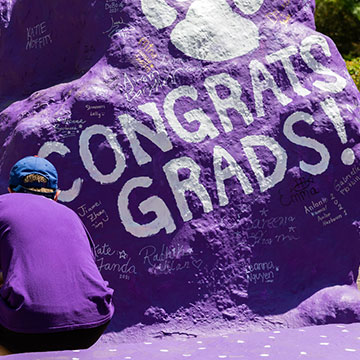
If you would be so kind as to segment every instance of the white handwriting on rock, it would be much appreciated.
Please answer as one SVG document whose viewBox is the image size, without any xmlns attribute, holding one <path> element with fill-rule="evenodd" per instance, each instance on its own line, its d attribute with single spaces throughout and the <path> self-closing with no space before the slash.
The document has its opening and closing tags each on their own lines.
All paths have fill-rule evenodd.
<svg viewBox="0 0 360 360">
<path fill-rule="evenodd" d="M 202 265 L 202 260 L 197 260 L 183 259 L 192 253 L 192 249 L 187 249 L 182 245 L 178 245 L 174 247 L 168 247 L 163 244 L 160 251 L 154 246 L 150 245 L 146 246 L 139 251 L 139 256 L 143 257 L 144 264 L 149 266 L 149 271 L 158 274 L 169 274 L 186 269 L 190 269 L 191 266 L 198 268 Z"/>
<path fill-rule="evenodd" d="M 247 230 L 268 229 L 275 229 L 288 226 L 295 221 L 295 217 L 291 216 L 285 216 L 283 217 L 276 217 L 266 218 L 256 219 L 247 225 L 244 225 Z"/>
<path fill-rule="evenodd" d="M 91 222 L 91 226 L 96 228 L 100 227 L 103 228 L 104 224 L 105 223 L 109 221 L 109 217 L 105 209 L 101 207 L 101 202 L 100 200 L 91 205 L 92 206 L 88 206 L 85 204 L 81 205 L 78 209 L 78 215 L 81 217 L 85 217 Z"/>
<path fill-rule="evenodd" d="M 106 270 L 106 271 L 117 272 L 121 274 L 129 275 L 130 274 L 135 275 L 137 274 L 135 265 L 131 264 L 131 258 L 128 259 L 126 263 L 121 263 L 123 264 L 112 262 L 106 262 L 106 260 L 102 257 L 103 258 L 99 258 L 96 260 L 98 264 L 99 271 Z"/>
<path fill-rule="evenodd" d="M 95 245 L 95 253 L 97 265 L 100 271 L 119 272 L 119 279 L 130 280 L 130 275 L 137 275 L 136 265 L 131 264 L 132 260 L 124 250 L 116 250 L 112 249 L 110 245 L 106 243 L 102 245 Z M 107 257 L 111 257 L 115 255 L 118 258 L 117 261 L 112 260 L 108 260 Z M 125 262 L 118 262 L 123 259 Z"/>
<path fill-rule="evenodd" d="M 27 39 L 26 50 L 33 49 L 40 49 L 52 43 L 51 34 L 47 32 L 46 25 L 45 21 L 42 22 L 32 27 L 28 27 L 27 30 Z"/>
<path fill-rule="evenodd" d="M 255 285 L 258 282 L 267 283 L 271 283 L 275 280 L 275 275 L 274 270 L 275 272 L 279 271 L 279 267 L 274 265 L 272 261 L 268 261 L 270 262 L 255 263 L 251 265 L 248 265 L 245 270 L 247 275 L 247 278 L 251 284 L 252 281 Z"/>
</svg>

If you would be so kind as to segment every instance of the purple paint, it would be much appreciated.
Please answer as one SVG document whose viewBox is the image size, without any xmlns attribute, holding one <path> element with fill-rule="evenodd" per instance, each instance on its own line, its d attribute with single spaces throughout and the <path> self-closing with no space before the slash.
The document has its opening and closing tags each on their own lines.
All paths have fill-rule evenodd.
<svg viewBox="0 0 360 360">
<path fill-rule="evenodd" d="M 295 329 L 282 329 L 273 331 L 251 332 L 237 332 L 229 333 L 224 331 L 218 336 L 209 337 L 205 335 L 197 336 L 179 332 L 171 334 L 166 332 L 158 334 L 158 338 L 143 341 L 136 344 L 119 344 L 99 343 L 87 350 L 64 351 L 60 353 L 32 353 L 13 355 L 13 359 L 40 360 L 52 359 L 65 360 L 88 360 L 96 358 L 136 360 L 156 359 L 161 358 L 166 360 L 186 358 L 204 360 L 213 360 L 237 358 L 253 360 L 266 358 L 282 360 L 293 359 L 305 359 L 314 360 L 321 359 L 348 360 L 356 360 L 359 356 L 359 324 L 333 324 L 328 325 Z M 110 338 L 110 333 L 102 338 Z"/>
<path fill-rule="evenodd" d="M 313 17 L 314 1 L 255 0 L 246 6 L 239 1 L 212 1 L 198 0 L 186 2 L 156 2 L 157 13 L 152 13 L 152 0 L 88 2 L 75 1 L 70 9 L 59 0 L 45 6 L 39 2 L 15 2 L 2 8 L 0 47 L 7 56 L 1 56 L 0 94 L 2 107 L 0 140 L 4 143 L 1 158 L 1 191 L 6 193 L 8 173 L 13 163 L 25 155 L 38 154 L 48 158 L 58 169 L 63 202 L 77 212 L 92 234 L 97 247 L 97 263 L 104 277 L 115 290 L 116 315 L 110 329 L 133 340 L 155 329 L 206 331 L 217 329 L 258 329 L 281 326 L 297 327 L 304 325 L 359 321 L 358 292 L 354 290 L 359 260 L 357 221 L 360 212 L 352 200 L 360 195 L 359 134 L 359 95 L 333 42 L 315 31 Z"/>
</svg>

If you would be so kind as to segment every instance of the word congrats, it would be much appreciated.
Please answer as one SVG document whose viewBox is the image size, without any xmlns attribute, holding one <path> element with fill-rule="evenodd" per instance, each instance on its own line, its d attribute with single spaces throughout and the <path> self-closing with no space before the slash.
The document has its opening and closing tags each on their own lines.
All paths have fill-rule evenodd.
<svg viewBox="0 0 360 360">
<path fill-rule="evenodd" d="M 164 114 L 171 131 L 184 142 L 190 144 L 212 141 L 212 165 L 219 206 L 226 206 L 229 202 L 225 187 L 225 181 L 233 177 L 237 178 L 244 194 L 249 195 L 255 191 L 247 168 L 248 163 L 261 192 L 269 190 L 284 179 L 287 168 L 287 151 L 274 138 L 264 135 L 248 135 L 239 139 L 247 164 L 238 163 L 230 151 L 216 142 L 217 138 L 234 130 L 233 123 L 226 110 L 234 110 L 242 117 L 245 127 L 249 127 L 255 120 L 247 104 L 241 100 L 242 85 L 228 73 L 223 72 L 206 77 L 203 84 L 220 120 L 218 128 L 202 108 L 196 107 L 184 113 L 183 118 L 197 130 L 191 132 L 183 126 L 175 110 L 182 101 L 191 99 L 195 104 L 199 96 L 198 90 L 192 86 L 183 85 L 173 89 L 166 95 L 162 105 Z M 277 62 L 281 63 L 291 85 L 289 92 L 305 98 L 312 93 L 300 83 L 290 58 L 298 53 L 312 71 L 323 76 L 323 80 L 313 81 L 313 91 L 319 90 L 325 93 L 324 100 L 320 104 L 324 117 L 332 122 L 342 143 L 346 143 L 346 134 L 344 121 L 336 101 L 326 93 L 336 94 L 344 90 L 347 80 L 316 60 L 311 51 L 314 46 L 320 47 L 326 58 L 331 56 L 329 46 L 325 38 L 319 35 L 311 35 L 302 40 L 299 49 L 292 45 L 265 57 L 265 61 L 270 64 Z M 111 128 L 98 124 L 84 128 L 79 138 L 79 153 L 83 164 L 92 179 L 101 184 L 112 184 L 118 181 L 123 175 L 127 166 L 126 159 L 116 134 Z M 138 208 L 142 214 L 152 213 L 157 216 L 150 223 L 142 224 L 135 221 L 129 208 L 130 195 L 138 189 L 147 189 L 154 183 L 150 176 L 137 176 L 126 181 L 119 193 L 117 202 L 120 219 L 126 231 L 138 238 L 144 238 L 157 234 L 163 229 L 168 234 L 173 233 L 177 228 L 172 214 L 164 200 L 158 195 L 150 196 L 139 204 Z M 183 156 L 170 160 L 162 165 L 162 171 L 174 197 L 179 213 L 184 223 L 194 218 L 185 195 L 189 191 L 195 194 L 206 214 L 213 211 L 214 202 L 205 186 L 200 182 L 201 168 L 190 156 Z M 121 127 L 129 142 L 130 148 L 137 163 L 140 167 L 153 161 L 151 155 L 145 151 L 140 142 L 139 135 L 148 139 L 164 153 L 171 151 L 178 139 L 171 140 L 165 122 L 156 103 L 149 102 L 138 105 L 137 110 L 152 119 L 154 126 L 151 128 L 129 114 L 117 116 Z M 310 164 L 302 160 L 298 164 L 302 171 L 314 176 L 324 173 L 329 165 L 330 155 L 326 146 L 313 138 L 298 135 L 293 127 L 300 122 L 311 125 L 316 121 L 311 113 L 297 110 L 286 117 L 282 131 L 289 143 L 310 149 L 318 153 L 318 163 Z M 255 113 L 258 118 L 265 117 L 263 93 L 270 90 L 278 102 L 284 107 L 294 101 L 280 89 L 275 80 L 263 63 L 254 59 L 249 64 L 249 71 L 252 82 Z M 90 148 L 90 140 L 97 135 L 104 135 L 115 156 L 115 167 L 111 173 L 104 174 L 96 167 Z M 39 156 L 46 157 L 54 152 L 64 156 L 70 152 L 69 148 L 60 142 L 52 141 L 44 144 L 39 151 Z M 265 147 L 275 161 L 271 174 L 265 173 L 255 150 L 258 147 Z M 72 202 L 79 194 L 84 180 L 79 178 L 74 181 L 71 189 L 62 192 L 61 201 Z M 351 149 L 345 149 L 341 157 L 343 164 L 352 165 L 354 161 L 354 154 Z M 225 98 L 219 96 L 216 90 L 218 86 L 226 87 L 230 95 Z M 185 179 L 179 176 L 179 171 L 186 171 L 188 175 Z"/>
</svg>

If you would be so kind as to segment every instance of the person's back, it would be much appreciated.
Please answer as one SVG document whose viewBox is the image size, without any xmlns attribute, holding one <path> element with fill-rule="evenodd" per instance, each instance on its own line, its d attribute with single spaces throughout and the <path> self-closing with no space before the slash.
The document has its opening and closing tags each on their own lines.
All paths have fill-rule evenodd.
<svg viewBox="0 0 360 360">
<path fill-rule="evenodd" d="M 17 193 L 0 195 L 0 267 L 3 272 L 5 281 L 0 291 L 0 323 L 12 331 L 37 333 L 60 329 L 84 328 L 103 324 L 111 318 L 112 314 L 111 296 L 113 291 L 107 287 L 95 264 L 89 239 L 80 220 L 72 210 L 54 201 L 38 195 Z"/>
<path fill-rule="evenodd" d="M 0 344 L 12 352 L 44 351 L 86 348 L 95 343 L 104 331 L 114 313 L 112 298 L 113 291 L 103 279 L 96 265 L 93 242 L 85 227 L 75 212 L 63 205 L 56 203 L 59 192 L 57 188 L 57 172 L 54 166 L 45 159 L 30 156 L 18 161 L 11 170 L 8 189 L 10 194 L 0 195 L 0 269 L 3 274 L 3 282 L 0 286 Z"/>
</svg>

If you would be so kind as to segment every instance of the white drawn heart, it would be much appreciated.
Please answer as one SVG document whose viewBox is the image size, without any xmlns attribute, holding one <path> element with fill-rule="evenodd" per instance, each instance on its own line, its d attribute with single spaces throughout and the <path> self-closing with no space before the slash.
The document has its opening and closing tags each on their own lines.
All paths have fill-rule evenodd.
<svg viewBox="0 0 360 360">
<path fill-rule="evenodd" d="M 198 270 L 202 264 L 203 261 L 200 259 L 198 260 L 193 260 L 192 262 L 193 266 L 197 268 Z"/>
</svg>

